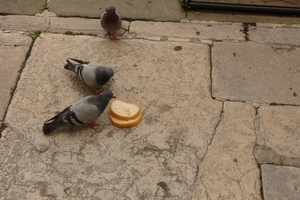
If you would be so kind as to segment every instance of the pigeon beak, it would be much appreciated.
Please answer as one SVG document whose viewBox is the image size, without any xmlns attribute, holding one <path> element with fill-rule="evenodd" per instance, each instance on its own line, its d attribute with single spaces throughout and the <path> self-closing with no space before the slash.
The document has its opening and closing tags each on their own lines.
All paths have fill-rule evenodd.
<svg viewBox="0 0 300 200">
<path fill-rule="evenodd" d="M 116 83 L 115 82 L 115 80 L 112 76 L 111 78 L 112 82 Z"/>
<path fill-rule="evenodd" d="M 116 96 L 111 97 L 114 98 L 116 98 Z"/>
</svg>

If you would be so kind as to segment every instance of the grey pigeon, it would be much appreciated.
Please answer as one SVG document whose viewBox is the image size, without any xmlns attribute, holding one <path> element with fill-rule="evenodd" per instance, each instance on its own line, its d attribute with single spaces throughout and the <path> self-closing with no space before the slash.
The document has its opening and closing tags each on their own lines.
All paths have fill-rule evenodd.
<svg viewBox="0 0 300 200">
<path fill-rule="evenodd" d="M 100 23 L 103 29 L 107 31 L 107 32 L 104 37 L 107 35 L 113 40 L 117 40 L 116 35 L 115 37 L 115 32 L 120 29 L 122 24 L 122 20 L 119 14 L 116 13 L 116 11 L 115 7 L 111 6 L 107 6 L 104 13 L 101 16 Z"/>
<path fill-rule="evenodd" d="M 114 70 L 111 68 L 98 63 L 93 63 L 86 61 L 79 60 L 71 58 L 68 59 L 70 59 L 79 63 L 80 64 L 75 64 L 71 63 L 67 58 L 67 64 L 63 67 L 66 69 L 72 71 L 77 74 L 78 77 L 86 84 L 90 87 L 92 87 L 96 89 L 96 93 L 99 94 L 101 93 L 101 88 L 112 78 L 113 81 Z"/>
<path fill-rule="evenodd" d="M 115 97 L 111 91 L 103 91 L 100 95 L 96 96 L 87 96 L 75 102 L 71 105 L 52 118 L 46 121 L 43 126 L 43 133 L 48 134 L 55 130 L 59 128 L 74 126 L 79 126 L 86 125 L 91 128 L 93 128 L 98 125 L 94 123 L 97 119 L 103 112 L 107 106 L 110 100 Z"/>
</svg>

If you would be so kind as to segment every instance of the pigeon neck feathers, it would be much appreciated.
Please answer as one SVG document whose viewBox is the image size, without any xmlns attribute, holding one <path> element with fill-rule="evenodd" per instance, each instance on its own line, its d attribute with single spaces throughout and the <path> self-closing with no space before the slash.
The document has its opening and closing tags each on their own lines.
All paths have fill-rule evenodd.
<svg viewBox="0 0 300 200">
<path fill-rule="evenodd" d="M 99 109 L 104 110 L 111 99 L 114 98 L 113 93 L 110 91 L 105 91 L 103 92 L 99 95 L 94 97 L 93 100 L 94 103 Z"/>
<path fill-rule="evenodd" d="M 99 68 L 98 70 L 97 68 L 96 75 L 96 80 L 99 84 L 104 85 L 108 82 L 113 75 L 114 74 L 112 69 L 106 68 Z"/>
</svg>

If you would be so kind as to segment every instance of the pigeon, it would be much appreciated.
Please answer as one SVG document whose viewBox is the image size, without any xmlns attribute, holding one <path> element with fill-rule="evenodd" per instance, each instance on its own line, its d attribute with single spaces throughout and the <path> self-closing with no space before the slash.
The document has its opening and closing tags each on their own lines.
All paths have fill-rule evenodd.
<svg viewBox="0 0 300 200">
<path fill-rule="evenodd" d="M 92 87 L 96 89 L 96 94 L 100 94 L 103 90 L 101 89 L 110 79 L 114 80 L 113 78 L 114 74 L 114 70 L 111 68 L 98 63 L 93 63 L 86 61 L 79 60 L 71 58 L 66 59 L 67 63 L 64 67 L 66 69 L 72 71 L 77 74 L 78 77 L 86 84 L 90 87 Z M 80 64 L 75 64 L 71 63 L 68 59 L 78 62 Z"/>
<path fill-rule="evenodd" d="M 85 125 L 93 129 L 99 125 L 94 123 L 97 119 L 103 112 L 112 98 L 116 98 L 111 91 L 103 91 L 100 95 L 96 96 L 87 96 L 73 103 L 73 104 L 66 108 L 58 114 L 45 122 L 43 126 L 43 133 L 46 135 L 59 128 L 74 126 L 81 126 Z"/>
<path fill-rule="evenodd" d="M 116 11 L 115 7 L 111 6 L 107 6 L 104 13 L 101 16 L 100 23 L 103 29 L 107 31 L 107 32 L 104 37 L 108 36 L 107 35 L 113 40 L 117 40 L 116 35 L 115 37 L 115 32 L 120 29 L 122 24 L 122 20 L 119 14 L 116 13 Z"/>
</svg>

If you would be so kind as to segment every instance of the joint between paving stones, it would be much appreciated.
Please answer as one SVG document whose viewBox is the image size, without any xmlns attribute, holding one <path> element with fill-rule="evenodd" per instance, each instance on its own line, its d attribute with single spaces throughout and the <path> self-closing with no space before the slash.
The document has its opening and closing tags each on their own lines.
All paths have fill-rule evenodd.
<svg viewBox="0 0 300 200">
<path fill-rule="evenodd" d="M 254 105 L 255 111 L 255 117 L 253 121 L 254 127 L 254 131 L 256 135 L 256 138 L 255 145 L 257 145 L 257 140 L 259 132 L 260 124 L 260 118 L 258 110 L 259 110 L 260 106 L 258 106 Z"/>
<path fill-rule="evenodd" d="M 300 159 L 298 158 L 293 158 L 278 154 L 276 151 L 267 145 L 263 134 L 261 133 L 260 132 L 260 128 L 261 118 L 259 114 L 260 105 L 254 105 L 256 113 L 255 114 L 255 119 L 253 120 L 254 126 L 254 131 L 256 135 L 255 145 L 253 149 L 253 156 L 259 169 L 261 174 L 261 165 L 266 164 L 270 164 L 279 166 L 283 166 L 300 167 Z M 260 181 L 262 181 L 261 178 L 260 176 Z M 279 105 L 274 105 L 277 106 Z M 286 106 L 288 105 L 283 105 Z"/>
<path fill-rule="evenodd" d="M 255 149 L 257 145 L 257 141 L 259 136 L 258 137 L 259 132 L 260 122 L 260 118 L 258 110 L 260 107 L 260 105 L 254 105 L 255 111 L 255 117 L 253 121 L 254 127 L 254 131 L 256 136 L 255 139 L 255 145 L 254 145 L 252 153 L 258 169 L 259 169 L 259 177 L 260 191 L 260 195 L 262 200 L 264 200 L 263 188 L 262 175 L 261 165 L 255 155 Z"/>
<path fill-rule="evenodd" d="M 250 41 L 249 36 L 249 27 L 252 26 L 256 26 L 256 23 L 243 23 L 243 28 L 242 32 L 246 35 L 244 37 L 246 41 Z"/>
<path fill-rule="evenodd" d="M 264 192 L 263 188 L 262 173 L 261 166 L 262 165 L 258 164 L 259 173 L 260 187 L 260 195 L 262 200 L 264 200 Z"/>
<path fill-rule="evenodd" d="M 216 100 L 214 96 L 213 98 L 213 92 L 211 91 L 213 90 L 212 86 L 213 88 L 212 84 L 213 86 L 212 81 L 213 81 L 212 78 L 212 68 L 213 70 L 212 61 L 212 48 L 214 44 L 214 41 L 212 44 L 208 45 L 209 47 L 209 58 L 210 74 L 210 83 L 209 88 L 210 94 L 212 99 Z"/>
</svg>

